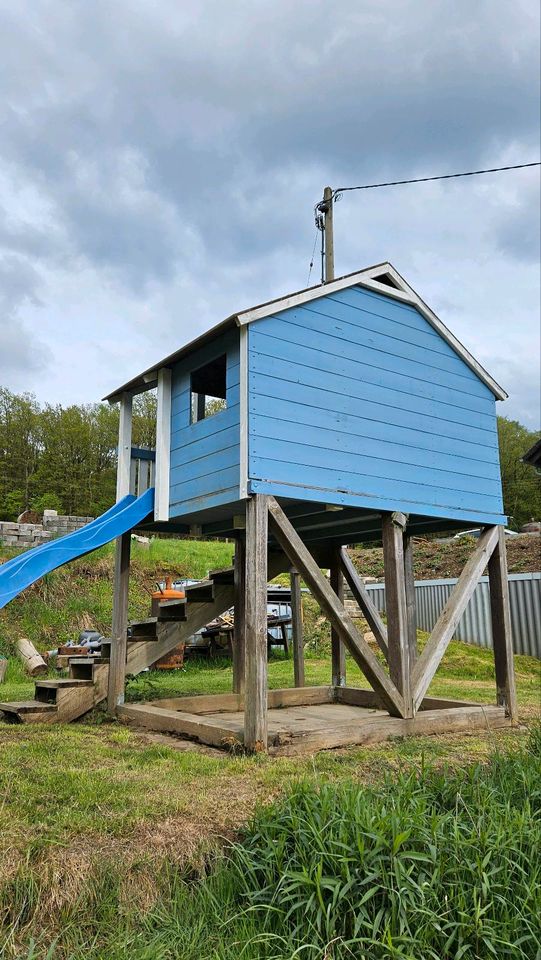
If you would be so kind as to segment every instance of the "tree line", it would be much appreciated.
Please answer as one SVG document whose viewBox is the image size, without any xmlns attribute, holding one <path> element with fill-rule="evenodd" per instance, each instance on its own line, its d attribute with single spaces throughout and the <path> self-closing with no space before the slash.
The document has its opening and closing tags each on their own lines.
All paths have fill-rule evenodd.
<svg viewBox="0 0 541 960">
<path fill-rule="evenodd" d="M 44 509 L 55 509 L 63 515 L 99 516 L 115 502 L 119 407 L 101 403 L 68 406 L 41 404 L 31 394 L 16 394 L 0 387 L 0 520 L 13 520 L 28 508 L 42 514 Z M 148 392 L 134 398 L 133 421 L 133 446 L 155 447 L 156 399 L 154 393 Z"/>
<path fill-rule="evenodd" d="M 118 407 L 102 403 L 67 406 L 40 404 L 31 394 L 16 394 L 0 387 L 0 520 L 13 520 L 28 508 L 40 513 L 45 509 L 56 509 L 60 513 L 96 517 L 109 508 L 115 501 L 118 425 Z M 537 435 L 516 421 L 499 417 L 498 426 L 505 512 L 510 518 L 510 525 L 516 529 L 532 518 L 541 519 L 541 485 L 539 477 L 531 466 L 522 463 L 520 458 L 537 439 Z M 156 399 L 153 391 L 134 397 L 133 422 L 133 446 L 153 447 L 155 443 Z"/>
</svg>

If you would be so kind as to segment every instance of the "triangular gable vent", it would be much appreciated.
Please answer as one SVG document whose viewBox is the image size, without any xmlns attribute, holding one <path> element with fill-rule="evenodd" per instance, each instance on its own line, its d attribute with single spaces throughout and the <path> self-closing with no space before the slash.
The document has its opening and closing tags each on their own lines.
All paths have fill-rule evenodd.
<svg viewBox="0 0 541 960">
<path fill-rule="evenodd" d="M 374 275 L 370 278 L 375 281 L 386 285 L 394 289 L 400 289 L 398 284 L 390 273 L 385 272 L 385 273 Z"/>
</svg>

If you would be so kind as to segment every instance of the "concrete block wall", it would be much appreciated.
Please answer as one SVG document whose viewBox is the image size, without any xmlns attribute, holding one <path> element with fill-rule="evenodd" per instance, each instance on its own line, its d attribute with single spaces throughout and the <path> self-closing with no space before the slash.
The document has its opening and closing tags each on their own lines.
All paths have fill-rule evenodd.
<svg viewBox="0 0 541 960">
<path fill-rule="evenodd" d="M 58 515 L 56 511 L 50 510 L 45 510 L 43 517 L 43 528 L 55 536 L 62 536 L 80 529 L 95 518 L 92 517 L 82 517 L 67 515 Z"/>
<path fill-rule="evenodd" d="M 29 548 L 80 529 L 94 518 L 90 517 L 62 516 L 53 511 L 45 511 L 42 524 L 19 523 L 8 521 L 0 521 L 0 542 L 8 545 Z"/>
</svg>

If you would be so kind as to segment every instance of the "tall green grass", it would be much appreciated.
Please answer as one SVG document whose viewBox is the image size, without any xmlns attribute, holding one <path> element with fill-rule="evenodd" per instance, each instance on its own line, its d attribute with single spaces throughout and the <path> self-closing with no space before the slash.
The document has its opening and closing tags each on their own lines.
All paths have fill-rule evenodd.
<svg viewBox="0 0 541 960">
<path fill-rule="evenodd" d="M 155 881 L 159 893 L 152 908 L 144 913 L 119 904 L 119 889 L 113 870 L 102 870 L 87 884 L 65 918 L 64 930 L 49 957 L 64 960 L 291 960 L 498 960 L 536 960 L 541 954 L 541 729 L 536 729 L 523 749 L 494 755 L 489 763 L 458 770 L 421 769 L 400 773 L 369 789 L 353 781 L 316 786 L 299 782 L 284 800 L 259 811 L 240 841 L 206 863 L 206 870 L 183 875 L 164 864 Z M 45 958 L 51 943 L 27 947 L 24 957 Z M 21 889 L 13 889 L 14 910 L 26 908 Z"/>
</svg>

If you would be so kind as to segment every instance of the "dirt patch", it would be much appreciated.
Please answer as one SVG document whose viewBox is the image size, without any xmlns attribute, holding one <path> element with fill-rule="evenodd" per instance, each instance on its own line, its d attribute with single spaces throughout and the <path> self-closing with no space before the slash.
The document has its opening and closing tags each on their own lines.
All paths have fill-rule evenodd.
<svg viewBox="0 0 541 960">
<path fill-rule="evenodd" d="M 416 580 L 457 578 L 462 571 L 467 560 L 475 548 L 477 541 L 469 537 L 462 538 L 444 543 L 414 538 L 414 575 Z M 509 573 L 539 572 L 541 568 L 541 538 L 537 535 L 528 534 L 506 538 L 508 567 Z M 366 549 L 352 548 L 350 552 L 355 565 L 362 575 L 374 577 L 379 581 L 383 581 L 383 557 L 381 548 L 370 548 Z"/>
</svg>

